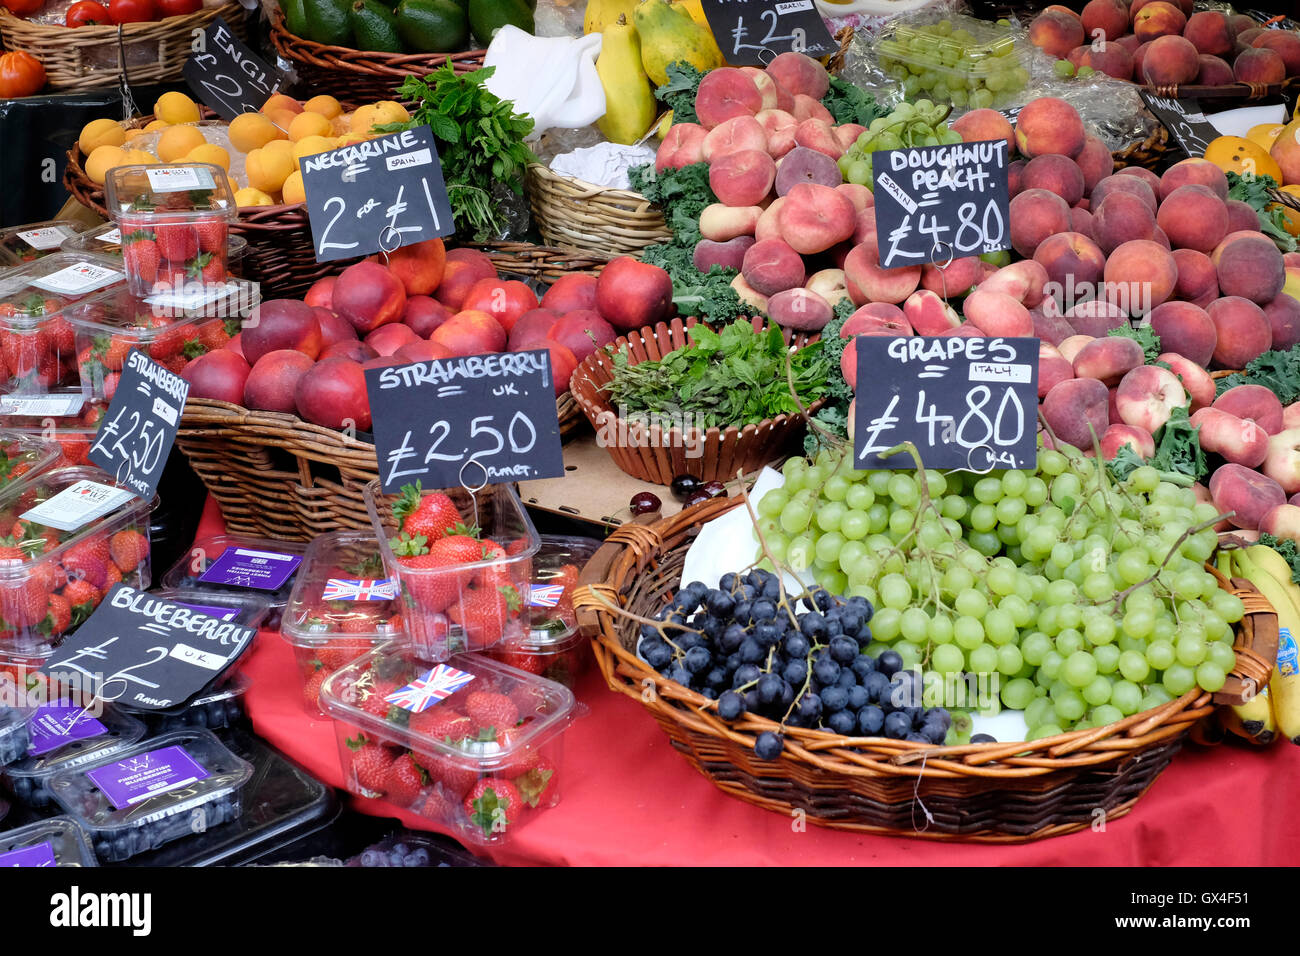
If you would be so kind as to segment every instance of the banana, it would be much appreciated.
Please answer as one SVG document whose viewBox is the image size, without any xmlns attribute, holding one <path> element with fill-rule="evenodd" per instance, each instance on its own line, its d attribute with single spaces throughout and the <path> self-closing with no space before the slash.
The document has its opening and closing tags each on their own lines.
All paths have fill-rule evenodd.
<svg viewBox="0 0 1300 956">
<path fill-rule="evenodd" d="M 1300 745 L 1300 654 L 1296 641 L 1300 634 L 1300 604 L 1295 587 L 1291 582 L 1290 567 L 1272 549 L 1257 545 L 1249 548 L 1236 558 L 1244 576 L 1257 587 L 1278 613 L 1279 629 L 1278 655 L 1269 683 L 1272 711 L 1279 732 L 1288 740 Z M 1279 561 L 1285 574 L 1280 580 L 1272 574 Z"/>
<path fill-rule="evenodd" d="M 1271 710 L 1268 688 L 1266 687 L 1243 704 L 1220 707 L 1216 713 L 1224 729 L 1249 742 L 1260 745 L 1266 745 L 1274 741 L 1276 725 Z"/>
</svg>

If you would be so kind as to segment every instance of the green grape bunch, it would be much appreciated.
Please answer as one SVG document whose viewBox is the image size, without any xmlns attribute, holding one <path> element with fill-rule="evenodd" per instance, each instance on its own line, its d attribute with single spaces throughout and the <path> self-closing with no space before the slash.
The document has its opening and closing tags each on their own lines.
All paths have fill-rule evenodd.
<svg viewBox="0 0 1300 956">
<path fill-rule="evenodd" d="M 871 155 L 876 151 L 928 146 L 950 145 L 962 142 L 962 136 L 943 123 L 950 109 L 927 99 L 921 99 L 914 103 L 900 103 L 888 115 L 874 119 L 870 125 L 838 160 L 839 169 L 845 181 L 872 188 L 874 182 Z"/>
<path fill-rule="evenodd" d="M 900 85 L 905 98 L 911 99 L 923 94 L 959 108 L 988 108 L 1010 101 L 1028 86 L 1029 74 L 1018 52 L 1015 40 L 1002 30 L 980 39 L 967 29 L 955 27 L 951 21 L 944 20 L 934 24 L 921 26 L 899 25 L 889 37 L 881 39 L 877 46 L 882 70 Z"/>
</svg>

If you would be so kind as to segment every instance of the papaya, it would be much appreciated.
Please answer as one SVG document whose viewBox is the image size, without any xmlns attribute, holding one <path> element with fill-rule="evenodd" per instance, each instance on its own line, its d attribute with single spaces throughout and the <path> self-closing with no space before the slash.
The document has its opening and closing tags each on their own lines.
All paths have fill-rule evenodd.
<svg viewBox="0 0 1300 956">
<path fill-rule="evenodd" d="M 293 36 L 305 37 L 307 33 L 307 19 L 303 0 L 281 0 L 281 5 L 285 18 L 285 27 Z"/>
<path fill-rule="evenodd" d="M 650 80 L 659 86 L 668 83 L 667 66 L 676 61 L 684 61 L 704 73 L 723 65 L 722 55 L 710 31 L 695 22 L 685 7 L 669 3 L 665 0 L 643 0 L 635 7 L 633 22 L 640 37 L 643 67 Z"/>
<path fill-rule="evenodd" d="M 453 0 L 400 0 L 396 8 L 397 28 L 402 41 L 407 49 L 418 52 L 446 53 L 466 50 L 469 42 L 469 27 L 466 12 Z"/>
<path fill-rule="evenodd" d="M 357 50 L 398 53 L 403 51 L 397 25 L 396 14 L 377 0 L 354 0 L 349 16 Z"/>
<path fill-rule="evenodd" d="M 302 0 L 304 18 L 301 37 L 322 44 L 340 46 L 351 46 L 353 39 L 349 16 L 352 0 Z"/>
<path fill-rule="evenodd" d="M 477 42 L 485 47 L 490 43 L 493 35 L 500 27 L 510 24 L 530 34 L 535 32 L 534 12 L 525 0 L 469 0 L 468 14 L 470 27 Z"/>
<path fill-rule="evenodd" d="M 627 21 L 626 14 L 620 14 L 615 22 L 602 31 L 602 45 L 595 66 L 606 96 L 606 114 L 596 121 L 598 128 L 611 143 L 633 144 L 644 135 L 654 121 L 657 110 L 656 102 L 647 77 L 642 67 L 640 41 L 635 27 Z"/>
<path fill-rule="evenodd" d="M 620 15 L 626 16 L 627 22 L 631 23 L 638 0 L 588 0 L 584 15 L 583 34 L 603 33 L 606 28 L 617 21 Z"/>
</svg>

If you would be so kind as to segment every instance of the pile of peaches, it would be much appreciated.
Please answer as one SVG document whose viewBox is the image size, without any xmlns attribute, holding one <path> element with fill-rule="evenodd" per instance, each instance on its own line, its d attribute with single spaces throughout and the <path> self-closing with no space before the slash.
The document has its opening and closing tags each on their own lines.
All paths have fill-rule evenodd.
<svg viewBox="0 0 1300 956">
<path fill-rule="evenodd" d="M 1233 83 L 1275 85 L 1300 74 L 1300 33 L 1263 28 L 1248 16 L 1213 10 L 1194 12 L 1191 0 L 1105 0 L 1090 0 L 1077 12 L 1059 4 L 1047 8 L 1030 23 L 1029 40 L 1053 57 L 1120 79 L 1156 86 L 1197 85 L 1220 86 Z"/>
<path fill-rule="evenodd" d="M 192 397 L 214 399 L 253 409 L 294 414 L 309 422 L 336 430 L 371 431 L 372 420 L 363 372 L 369 368 L 508 351 L 548 350 L 557 398 L 567 391 L 572 373 L 583 359 L 625 332 L 672 316 L 672 282 L 661 268 L 621 256 L 606 265 L 599 277 L 578 273 L 562 276 L 539 297 L 526 281 L 501 278 L 488 254 L 472 248 L 446 249 L 440 238 L 402 247 L 384 257 L 365 259 L 313 284 L 302 300 L 278 299 L 261 302 L 225 346 L 193 359 L 182 371 Z"/>
</svg>

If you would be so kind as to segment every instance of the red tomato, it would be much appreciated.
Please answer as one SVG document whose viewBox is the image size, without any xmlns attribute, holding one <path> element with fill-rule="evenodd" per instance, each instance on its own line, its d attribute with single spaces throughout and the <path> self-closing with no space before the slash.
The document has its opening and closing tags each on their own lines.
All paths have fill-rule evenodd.
<svg viewBox="0 0 1300 956">
<path fill-rule="evenodd" d="M 39 91 L 46 84 L 46 72 L 39 59 L 23 51 L 14 51 L 0 54 L 0 99 L 6 99 L 27 96 Z"/>
<path fill-rule="evenodd" d="M 37 13 L 44 4 L 44 0 L 4 0 L 3 5 L 12 13 L 16 16 L 25 17 Z"/>
<path fill-rule="evenodd" d="M 151 21 L 157 19 L 157 9 L 154 0 L 109 0 L 108 9 L 113 23 L 120 24 Z"/>
<path fill-rule="evenodd" d="M 88 25 L 107 25 L 112 23 L 108 8 L 94 0 L 78 0 L 68 10 L 65 20 L 66 26 L 71 28 Z"/>
<path fill-rule="evenodd" d="M 204 0 L 158 0 L 159 17 L 164 18 L 189 14 L 196 12 L 202 8 Z"/>
</svg>

